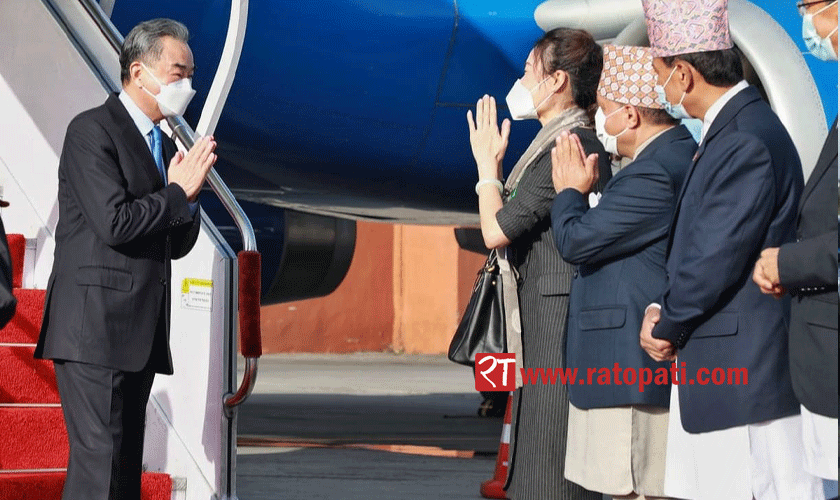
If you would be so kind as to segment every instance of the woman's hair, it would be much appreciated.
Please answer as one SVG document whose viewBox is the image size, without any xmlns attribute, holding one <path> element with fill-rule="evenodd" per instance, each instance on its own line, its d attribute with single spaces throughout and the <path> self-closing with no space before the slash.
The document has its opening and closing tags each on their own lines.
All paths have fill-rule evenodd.
<svg viewBox="0 0 840 500">
<path fill-rule="evenodd" d="M 533 47 L 535 61 L 540 61 L 544 75 L 550 75 L 559 70 L 565 71 L 569 76 L 573 99 L 577 106 L 593 114 L 596 104 L 596 93 L 601 74 L 603 63 L 603 51 L 589 32 L 583 30 L 566 28 L 557 28 L 547 32 Z"/>
</svg>

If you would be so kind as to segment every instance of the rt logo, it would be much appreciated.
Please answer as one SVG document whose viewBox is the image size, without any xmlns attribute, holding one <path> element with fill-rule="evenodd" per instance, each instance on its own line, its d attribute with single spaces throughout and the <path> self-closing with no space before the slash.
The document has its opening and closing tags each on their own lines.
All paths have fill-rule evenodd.
<svg viewBox="0 0 840 500">
<path fill-rule="evenodd" d="M 475 370 L 475 387 L 477 391 L 489 392 L 496 391 L 511 391 L 515 390 L 515 371 L 516 367 L 515 358 L 515 354 L 511 353 L 494 354 L 488 353 L 477 353 L 475 356 L 476 363 Z"/>
</svg>

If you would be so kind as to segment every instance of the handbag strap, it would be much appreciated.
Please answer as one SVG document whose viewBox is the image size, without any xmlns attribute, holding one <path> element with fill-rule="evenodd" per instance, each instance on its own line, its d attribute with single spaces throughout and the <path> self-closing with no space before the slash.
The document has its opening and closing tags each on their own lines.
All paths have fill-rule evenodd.
<svg viewBox="0 0 840 500">
<path fill-rule="evenodd" d="M 508 246 L 496 251 L 499 268 L 499 275 L 502 282 L 503 295 L 502 300 L 504 311 L 507 352 L 515 354 L 516 363 L 515 378 L 516 388 L 522 387 L 523 383 L 520 368 L 523 367 L 522 360 L 522 338 L 521 323 L 516 274 L 507 257 Z"/>
</svg>

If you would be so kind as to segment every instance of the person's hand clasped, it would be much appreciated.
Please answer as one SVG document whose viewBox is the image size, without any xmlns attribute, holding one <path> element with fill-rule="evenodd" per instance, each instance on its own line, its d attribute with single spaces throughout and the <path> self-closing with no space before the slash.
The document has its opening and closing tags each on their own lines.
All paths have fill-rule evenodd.
<svg viewBox="0 0 840 500">
<path fill-rule="evenodd" d="M 573 188 L 585 195 L 589 194 L 594 188 L 599 178 L 598 163 L 598 154 L 592 154 L 587 156 L 577 135 L 564 131 L 557 137 L 555 146 L 552 150 L 551 156 L 552 162 L 552 177 L 555 190 L 558 193 L 567 188 Z"/>
<path fill-rule="evenodd" d="M 772 295 L 777 299 L 782 297 L 786 292 L 785 288 L 781 286 L 778 265 L 779 247 L 774 248 L 767 248 L 762 251 L 760 256 L 755 265 L 753 273 L 753 280 L 758 286 L 761 292 L 768 295 Z"/>
<path fill-rule="evenodd" d="M 501 175 L 501 166 L 508 143 L 510 128 L 510 121 L 505 119 L 500 130 L 497 123 L 497 116 L 496 103 L 493 97 L 486 95 L 477 101 L 475 121 L 471 110 L 467 112 L 471 149 L 478 168 L 479 179 L 499 179 Z"/>
<path fill-rule="evenodd" d="M 650 357 L 656 361 L 672 361 L 676 359 L 676 350 L 671 342 L 661 339 L 654 338 L 652 335 L 653 328 L 659 321 L 662 313 L 658 307 L 647 307 L 640 331 L 640 346 L 647 352 Z"/>
<path fill-rule="evenodd" d="M 179 150 L 172 159 L 167 174 L 169 183 L 178 184 L 185 192 L 189 202 L 194 202 L 202 187 L 209 170 L 215 163 L 217 156 L 214 152 L 216 144 L 212 136 L 206 136 L 197 140 L 191 149 L 185 154 Z"/>
</svg>

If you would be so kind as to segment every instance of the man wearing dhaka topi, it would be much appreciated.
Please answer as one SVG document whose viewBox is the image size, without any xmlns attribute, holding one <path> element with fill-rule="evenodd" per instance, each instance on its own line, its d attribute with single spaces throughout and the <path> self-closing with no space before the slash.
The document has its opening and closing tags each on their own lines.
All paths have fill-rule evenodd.
<svg viewBox="0 0 840 500">
<path fill-rule="evenodd" d="M 763 293 L 751 280 L 753 265 L 764 248 L 780 246 L 795 239 L 796 213 L 804 182 L 798 154 L 786 129 L 756 88 L 744 81 L 741 58 L 730 37 L 727 0 L 643 0 L 643 4 L 661 99 L 673 117 L 703 119 L 701 139 L 678 200 L 667 244 L 667 282 L 661 297 L 647 309 L 640 333 L 641 345 L 654 360 L 675 360 L 685 374 L 697 373 L 700 368 L 744 368 L 748 374 L 748 383 L 724 385 L 686 383 L 672 387 L 664 492 L 669 496 L 702 500 L 783 500 L 824 498 L 821 483 L 805 472 L 799 404 L 793 391 L 788 356 L 789 299 L 778 301 Z"/>
</svg>

